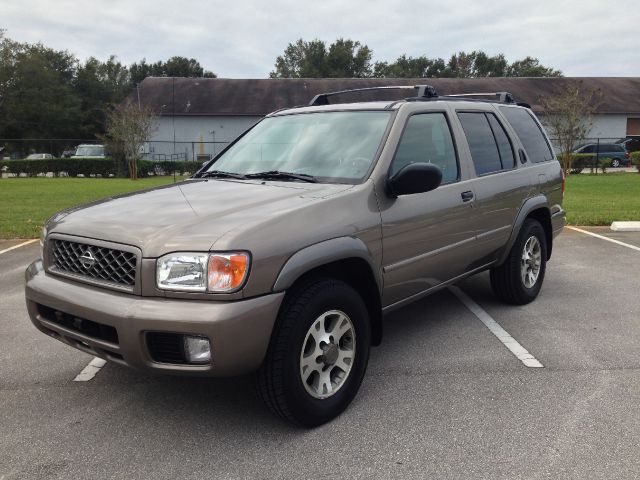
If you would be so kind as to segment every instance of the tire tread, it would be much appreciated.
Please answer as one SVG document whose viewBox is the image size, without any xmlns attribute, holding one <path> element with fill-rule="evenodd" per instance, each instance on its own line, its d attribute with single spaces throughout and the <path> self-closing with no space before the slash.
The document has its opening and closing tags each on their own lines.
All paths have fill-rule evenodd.
<svg viewBox="0 0 640 480">
<path fill-rule="evenodd" d="M 516 305 L 523 305 L 529 303 L 536 298 L 543 280 L 546 267 L 546 255 L 547 249 L 543 226 L 536 220 L 528 217 L 523 224 L 516 240 L 503 264 L 490 270 L 490 280 L 493 292 L 498 299 L 506 303 Z M 529 237 L 529 233 L 538 230 L 542 233 L 538 237 L 542 246 L 542 269 L 537 290 L 533 295 L 525 290 L 520 281 L 520 271 L 521 251 L 527 238 Z"/>
<path fill-rule="evenodd" d="M 261 399 L 273 413 L 297 425 L 301 425 L 289 409 L 285 399 L 283 371 L 282 365 L 290 348 L 289 342 L 290 334 L 293 324 L 302 314 L 304 308 L 314 296 L 328 288 L 334 288 L 343 282 L 331 279 L 318 277 L 313 278 L 299 286 L 287 295 L 283 309 L 276 322 L 266 357 L 257 375 L 257 390 Z"/>
</svg>

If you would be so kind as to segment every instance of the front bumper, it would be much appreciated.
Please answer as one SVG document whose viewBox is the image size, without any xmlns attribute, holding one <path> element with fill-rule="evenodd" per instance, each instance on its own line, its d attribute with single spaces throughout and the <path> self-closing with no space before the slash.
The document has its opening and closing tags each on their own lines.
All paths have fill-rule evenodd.
<svg viewBox="0 0 640 480">
<path fill-rule="evenodd" d="M 264 359 L 273 327 L 284 293 L 278 293 L 236 301 L 189 300 L 145 297 L 111 291 L 71 281 L 45 273 L 42 263 L 39 259 L 27 268 L 25 293 L 28 312 L 33 323 L 41 331 L 71 346 L 96 356 L 141 370 L 160 372 L 209 376 L 228 376 L 246 373 L 256 370 Z M 146 332 L 164 332 L 199 335 L 209 337 L 212 349 L 212 363 L 205 365 L 183 365 L 154 362 L 146 346 Z M 106 340 L 80 332 L 51 321 L 42 314 L 42 306 L 113 328 L 117 331 L 117 339 Z"/>
</svg>

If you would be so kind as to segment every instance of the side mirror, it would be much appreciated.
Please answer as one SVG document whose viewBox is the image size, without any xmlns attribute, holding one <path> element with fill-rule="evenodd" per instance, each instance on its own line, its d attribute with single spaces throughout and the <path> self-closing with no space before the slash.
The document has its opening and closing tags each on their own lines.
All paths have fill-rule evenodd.
<svg viewBox="0 0 640 480">
<path fill-rule="evenodd" d="M 411 194 L 428 192 L 435 189 L 441 184 L 442 178 L 442 171 L 438 166 L 428 163 L 413 163 L 405 166 L 394 175 L 387 180 L 387 190 L 390 196 L 394 197 Z"/>
</svg>

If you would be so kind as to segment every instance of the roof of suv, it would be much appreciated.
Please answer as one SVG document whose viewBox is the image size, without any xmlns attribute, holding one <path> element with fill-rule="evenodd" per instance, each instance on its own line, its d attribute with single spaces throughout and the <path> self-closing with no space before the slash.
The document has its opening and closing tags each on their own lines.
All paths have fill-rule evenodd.
<svg viewBox="0 0 640 480">
<path fill-rule="evenodd" d="M 316 95 L 308 104 L 295 107 L 282 109 L 271 113 L 269 116 L 287 115 L 297 113 L 303 113 L 325 111 L 366 110 L 398 110 L 402 105 L 419 103 L 456 102 L 468 106 L 482 104 L 497 104 L 530 107 L 526 104 L 516 103 L 511 94 L 507 92 L 478 93 L 457 95 L 439 96 L 433 88 L 427 85 L 418 85 L 413 88 L 419 96 L 410 96 L 404 99 L 368 101 L 358 101 L 346 103 L 329 103 L 329 97 L 336 95 L 340 96 L 354 94 L 360 98 L 365 94 L 374 91 L 399 89 L 412 91 L 412 87 L 401 86 L 395 87 L 389 86 L 331 92 Z"/>
</svg>

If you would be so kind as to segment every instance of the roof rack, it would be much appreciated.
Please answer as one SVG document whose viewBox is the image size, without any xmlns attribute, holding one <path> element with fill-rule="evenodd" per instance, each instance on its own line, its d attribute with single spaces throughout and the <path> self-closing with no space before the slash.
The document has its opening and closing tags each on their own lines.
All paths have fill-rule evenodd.
<svg viewBox="0 0 640 480">
<path fill-rule="evenodd" d="M 446 95 L 449 97 L 495 97 L 499 102 L 504 103 L 515 103 L 515 101 L 512 94 L 508 92 L 496 92 L 476 93 L 472 93 L 458 94 Z"/>
<path fill-rule="evenodd" d="M 417 90 L 417 94 L 413 97 L 405 98 L 404 101 L 421 101 L 439 99 L 456 99 L 461 100 L 476 97 L 490 97 L 486 99 L 478 98 L 478 101 L 495 102 L 510 104 L 531 108 L 529 104 L 521 102 L 516 102 L 512 94 L 508 92 L 494 92 L 472 93 L 455 94 L 439 96 L 434 87 L 430 85 L 418 85 L 414 86 L 388 86 L 372 87 L 352 89 L 322 93 L 314 96 L 308 106 L 329 105 L 329 97 L 337 95 L 357 92 L 391 90 Z"/>
<path fill-rule="evenodd" d="M 309 106 L 328 105 L 329 103 L 328 97 L 342 94 L 367 91 L 388 90 L 417 90 L 417 94 L 416 97 L 421 98 L 430 98 L 439 97 L 434 87 L 427 85 L 417 85 L 415 86 L 391 86 L 369 87 L 322 93 L 315 96 L 312 99 L 309 103 Z"/>
</svg>

